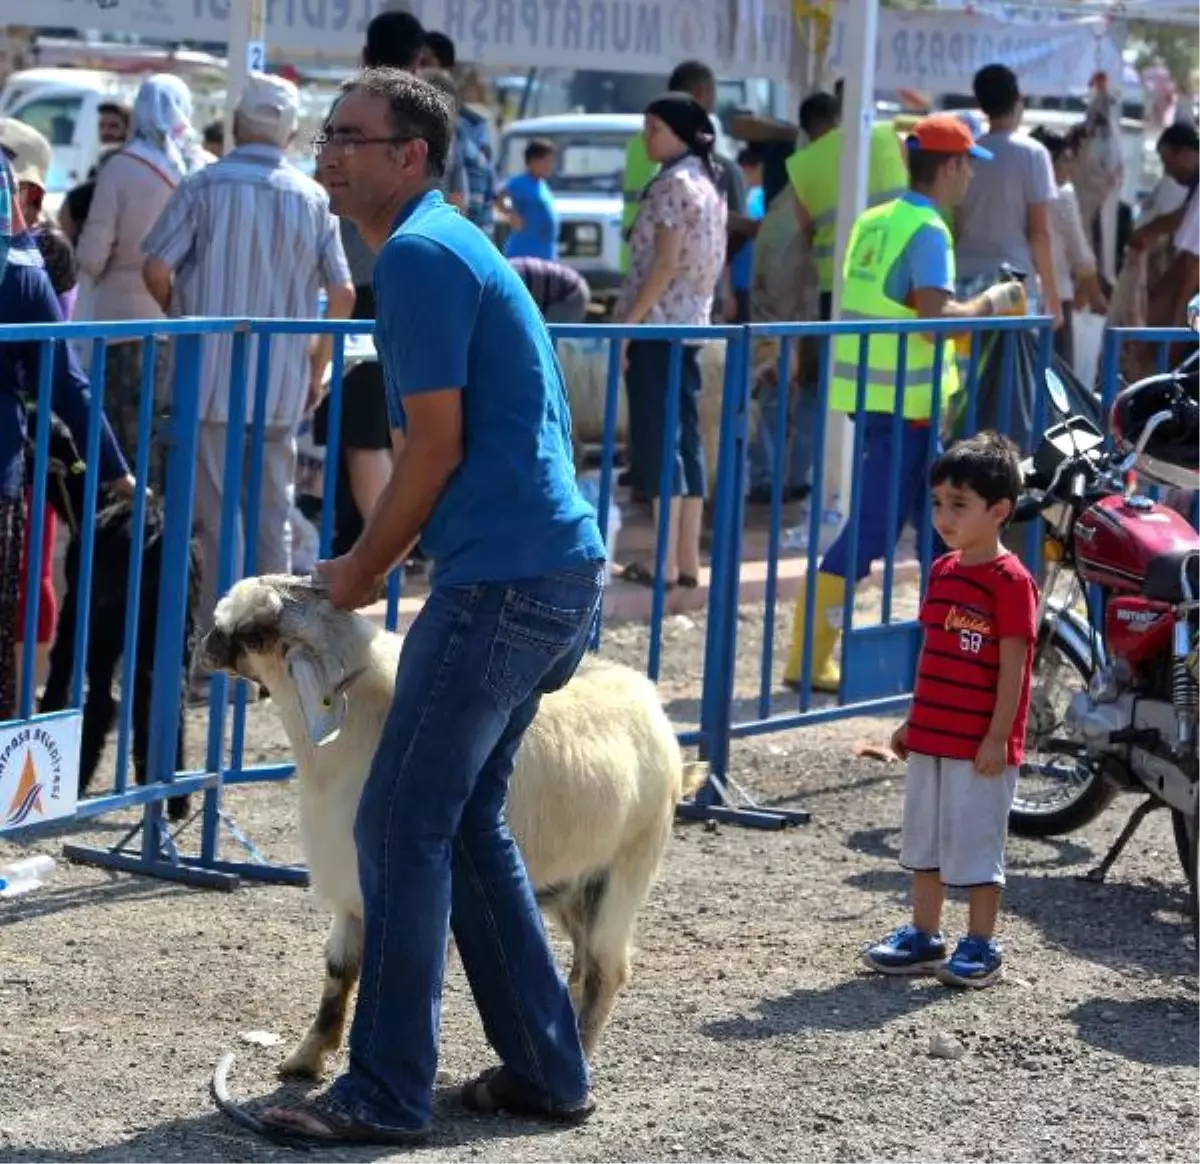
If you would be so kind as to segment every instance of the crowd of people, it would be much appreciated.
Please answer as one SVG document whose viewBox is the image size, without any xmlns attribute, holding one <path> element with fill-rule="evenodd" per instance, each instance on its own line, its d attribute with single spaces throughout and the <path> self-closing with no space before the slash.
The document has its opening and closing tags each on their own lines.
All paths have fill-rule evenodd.
<svg viewBox="0 0 1200 1164">
<path fill-rule="evenodd" d="M 387 12 L 368 25 L 362 73 L 345 83 L 314 143 L 315 179 L 287 160 L 300 123 L 297 89 L 281 77 L 252 73 L 233 112 L 233 147 L 218 158 L 194 124 L 187 85 L 165 74 L 144 81 L 130 110 L 107 106 L 100 115 L 111 150 L 56 224 L 42 214 L 51 147 L 29 127 L 0 122 L 0 323 L 54 323 L 79 312 L 78 272 L 88 277 L 87 318 L 154 322 L 173 316 L 309 318 L 323 293 L 328 319 L 374 319 L 379 363 L 354 370 L 343 395 L 343 498 L 335 557 L 317 567 L 329 601 L 344 609 L 370 604 L 389 570 L 421 543 L 432 564 L 431 593 L 405 634 L 392 704 L 356 817 L 355 840 L 363 902 L 361 980 L 347 1068 L 325 1093 L 260 1113 L 273 1132 L 318 1143 L 412 1144 L 430 1134 L 442 980 L 451 932 L 499 1063 L 463 1088 L 462 1103 L 483 1115 L 504 1110 L 573 1125 L 591 1115 L 590 1066 L 504 808 L 514 757 L 544 695 L 565 686 L 584 656 L 603 589 L 606 546 L 576 479 L 567 392 L 545 319 L 582 318 L 588 290 L 556 264 L 552 145 L 530 142 L 523 172 L 497 191 L 486 125 L 457 99 L 454 45 L 404 12 Z M 990 986 L 1004 961 L 994 933 L 1004 872 L 1005 824 L 1017 781 L 1028 701 L 1037 585 L 1000 539 L 1021 490 L 1016 447 L 1001 435 L 982 433 L 943 452 L 937 424 L 961 385 L 953 341 L 919 333 L 875 337 L 861 369 L 858 336 L 840 336 L 832 346 L 830 410 L 855 415 L 864 379 L 861 485 L 874 501 L 899 488 L 894 505 L 869 504 L 820 559 L 811 629 L 800 596 L 784 682 L 799 688 L 806 654 L 813 688 L 837 689 L 836 638 L 849 591 L 894 544 L 904 523 L 931 524 L 936 554 L 920 617 L 926 633 L 911 710 L 893 745 L 909 759 L 902 860 L 913 872 L 913 920 L 863 952 L 869 966 L 886 974 L 931 972 L 953 986 Z M 1069 144 L 1025 135 L 1017 76 L 990 64 L 974 80 L 986 127 L 953 113 L 921 118 L 902 139 L 887 123 L 871 131 L 868 208 L 851 230 L 840 307 L 845 319 L 959 320 L 1043 310 L 1062 331 L 1072 302 L 1102 305 L 1105 288 L 1090 246 L 1090 218 L 1069 195 Z M 841 94 L 812 93 L 798 110 L 804 148 L 770 125 L 736 162 L 716 153 L 714 73 L 700 62 L 684 62 L 646 112 L 627 159 L 626 276 L 613 316 L 630 327 L 759 318 L 758 246 L 777 205 L 792 219 L 803 250 L 790 281 L 812 272 L 813 317 L 832 316 Z M 223 512 L 231 504 L 236 557 L 253 518 L 256 573 L 288 573 L 297 427 L 308 413 L 327 431 L 330 338 L 274 336 L 268 378 L 233 411 L 230 337 L 209 337 L 202 352 L 195 504 L 205 564 L 199 629 L 211 626 Z M 665 586 L 697 587 L 707 470 L 699 425 L 700 349 L 633 337 L 622 357 L 629 404 L 630 485 L 666 515 Z M 26 402 L 38 392 L 40 349 L 35 343 L 0 343 L 0 721 L 15 711 L 22 582 L 31 539 L 54 534 L 28 527 Z M 162 486 L 160 464 L 135 482 L 147 385 L 155 417 L 172 410 L 172 346 L 133 339 L 105 349 L 99 480 L 120 495 Z M 1134 231 L 1133 249 L 1171 238 L 1189 297 L 1196 290 L 1196 130 L 1172 126 L 1158 143 L 1164 165 L 1188 199 Z M 255 515 L 224 493 L 230 437 L 263 416 L 262 483 Z M 90 390 L 73 350 L 60 339 L 54 347 L 53 408 L 86 448 Z M 951 953 L 941 929 L 945 885 L 970 888 L 968 930 Z M 679 360 L 678 432 L 666 433 L 666 386 Z M 628 582 L 654 584 L 653 567 L 635 561 L 622 571 Z M 812 397 L 812 360 L 799 360 L 796 395 Z M 802 494 L 810 467 L 789 461 L 789 488 Z M 497 218 L 511 227 L 503 255 L 493 240 Z M 809 423 L 793 411 L 793 436 Z M 675 465 L 662 464 L 672 434 Z"/>
<path fill-rule="evenodd" d="M 39 316 L 15 300 L 1 322 L 154 321 L 185 315 L 303 318 L 315 316 L 320 299 L 326 318 L 374 319 L 373 255 L 351 222 L 330 213 L 332 185 L 319 166 L 315 181 L 293 163 L 299 124 L 299 93 L 292 83 L 275 75 L 251 74 L 233 114 L 232 147 L 226 152 L 223 124 L 195 125 L 191 91 L 180 77 L 160 73 L 144 80 L 129 106 L 113 99 L 98 107 L 101 157 L 84 182 L 67 193 L 56 218 L 42 211 L 54 151 L 42 133 L 14 118 L 0 119 L 0 137 L 13 199 L 4 268 L 42 268 L 27 279 L 48 281 L 58 310 Z M 326 388 L 332 342 L 278 335 L 272 343 L 255 560 L 261 572 L 290 567 L 297 430 L 310 416 L 317 441 L 326 440 L 330 421 Z M 458 98 L 454 44 L 442 34 L 428 33 L 408 14 L 390 12 L 371 22 L 362 63 L 414 71 L 435 86 L 454 109 L 454 135 L 441 185 L 449 204 L 491 238 L 499 204 L 488 121 Z M 342 403 L 334 549 L 352 546 L 381 492 L 391 466 L 392 444 L 380 367 L 369 361 L 348 373 Z M 140 441 L 149 442 L 147 487 L 158 492 L 164 483 L 164 445 L 139 421 L 144 385 L 153 385 L 152 422 L 158 427 L 172 406 L 173 344 L 119 336 L 105 343 L 102 380 L 106 447 L 120 451 L 123 467 L 136 464 Z M 214 337 L 204 343 L 195 509 L 207 567 L 200 616 L 207 625 L 214 605 L 228 429 L 231 338 Z M 24 486 L 10 501 L 0 550 L 0 719 L 13 713 L 25 599 L 22 564 L 28 552 L 31 490 Z M 549 321 L 575 323 L 585 320 L 591 297 L 586 281 L 543 247 L 521 248 L 519 230 L 511 230 L 506 250 L 511 264 Z M 15 365 L 1 392 L 14 414 L 6 431 L 14 483 L 26 453 L 21 411 L 37 392 L 37 351 L 4 345 L 3 356 Z M 57 626 L 53 566 L 57 520 L 46 509 L 38 614 L 39 675 Z M 78 401 L 87 402 L 86 358 L 62 345 L 56 351 L 56 381 Z M 346 156 L 375 143 L 326 140 L 314 142 L 319 157 Z M 196 675 L 191 695 L 204 699 L 207 682 Z M 238 561 L 243 551 L 240 518 L 233 539 Z M 251 386 L 258 361 L 253 343 L 248 362 Z M 85 426 L 74 433 L 80 449 L 86 448 Z"/>
</svg>

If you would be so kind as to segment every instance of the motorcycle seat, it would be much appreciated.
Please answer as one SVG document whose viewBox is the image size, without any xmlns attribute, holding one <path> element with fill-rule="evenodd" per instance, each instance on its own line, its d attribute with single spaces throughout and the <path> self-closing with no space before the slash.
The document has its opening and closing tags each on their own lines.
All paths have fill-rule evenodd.
<svg viewBox="0 0 1200 1164">
<path fill-rule="evenodd" d="M 1145 576 L 1142 589 L 1144 597 L 1155 601 L 1176 604 L 1189 600 L 1183 585 L 1183 570 L 1186 566 L 1188 583 L 1193 600 L 1200 596 L 1200 550 L 1183 548 L 1156 555 L 1149 563 Z"/>
</svg>

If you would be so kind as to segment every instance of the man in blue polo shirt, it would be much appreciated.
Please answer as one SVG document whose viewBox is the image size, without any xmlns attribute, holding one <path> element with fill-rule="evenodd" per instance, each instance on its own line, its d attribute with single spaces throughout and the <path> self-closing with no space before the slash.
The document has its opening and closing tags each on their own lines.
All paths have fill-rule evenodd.
<svg viewBox="0 0 1200 1164">
<path fill-rule="evenodd" d="M 391 478 L 354 549 L 320 568 L 335 606 L 352 609 L 373 601 L 385 572 L 408 554 L 417 537 L 432 565 L 432 591 L 404 640 L 393 701 L 357 815 L 355 834 L 365 915 L 360 991 L 350 1038 L 350 1067 L 323 1096 L 263 1113 L 272 1128 L 320 1143 L 412 1143 L 430 1132 L 441 989 L 451 928 L 490 1042 L 504 1064 L 465 1087 L 462 1101 L 478 1112 L 510 1111 L 576 1123 L 591 1113 L 588 1072 L 569 995 L 555 964 L 522 860 L 503 819 L 515 752 L 543 694 L 565 685 L 581 658 L 602 590 L 604 548 L 592 509 L 575 486 L 567 396 L 548 332 L 523 283 L 485 235 L 446 203 L 437 187 L 453 135 L 453 114 L 438 89 L 404 72 L 376 68 L 349 82 L 317 145 L 334 212 L 352 219 L 378 256 L 375 268 L 376 334 L 394 432 L 395 456 Z"/>
</svg>

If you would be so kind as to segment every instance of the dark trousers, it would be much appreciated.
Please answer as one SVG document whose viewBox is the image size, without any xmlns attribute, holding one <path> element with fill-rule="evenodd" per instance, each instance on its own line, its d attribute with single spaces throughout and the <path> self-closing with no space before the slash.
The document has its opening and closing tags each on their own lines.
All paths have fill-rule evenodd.
<svg viewBox="0 0 1200 1164">
<path fill-rule="evenodd" d="M 671 344 L 667 341 L 635 341 L 629 343 L 626 382 L 629 411 L 629 438 L 631 480 L 635 492 L 650 498 L 659 496 L 664 451 L 671 355 Z M 682 357 L 678 422 L 673 441 L 675 466 L 672 475 L 672 494 L 704 498 L 707 494 L 705 454 L 700 432 L 699 405 L 701 378 L 698 347 L 684 345 Z"/>
</svg>

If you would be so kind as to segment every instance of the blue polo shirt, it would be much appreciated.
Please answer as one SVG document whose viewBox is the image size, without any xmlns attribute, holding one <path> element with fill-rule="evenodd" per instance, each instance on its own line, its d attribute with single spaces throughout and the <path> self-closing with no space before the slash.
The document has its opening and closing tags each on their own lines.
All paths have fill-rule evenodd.
<svg viewBox="0 0 1200 1164">
<path fill-rule="evenodd" d="M 553 261 L 558 258 L 558 236 L 559 222 L 550 188 L 546 181 L 527 172 L 515 176 L 503 187 L 511 200 L 514 209 L 522 220 L 522 227 L 509 235 L 505 245 L 505 255 L 510 258 L 531 257 Z"/>
<path fill-rule="evenodd" d="M 522 281 L 487 236 L 445 202 L 440 192 L 431 191 L 410 202 L 400 213 L 393 233 L 379 253 L 375 267 L 376 341 L 382 363 L 390 419 L 394 427 L 405 428 L 404 400 L 422 392 L 458 387 L 463 391 L 464 459 L 450 479 L 421 533 L 421 547 L 433 563 L 433 585 L 452 585 L 533 578 L 573 565 L 603 561 L 605 553 L 594 512 L 576 486 L 568 403 L 563 378 L 546 325 Z"/>
</svg>

